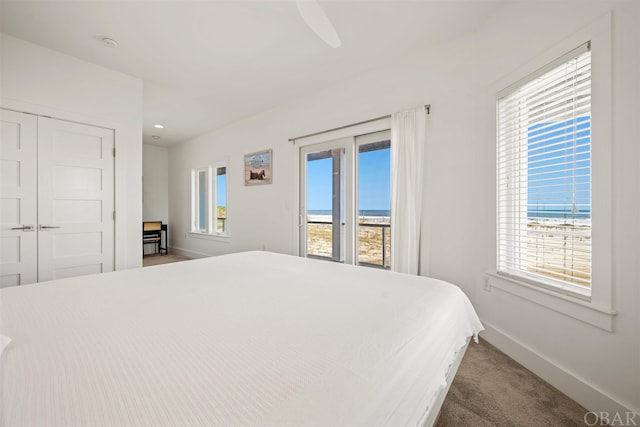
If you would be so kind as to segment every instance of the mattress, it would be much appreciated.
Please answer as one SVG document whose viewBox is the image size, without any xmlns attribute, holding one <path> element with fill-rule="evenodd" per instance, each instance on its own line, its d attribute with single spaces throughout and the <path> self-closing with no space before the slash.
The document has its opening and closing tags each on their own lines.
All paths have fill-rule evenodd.
<svg viewBox="0 0 640 427">
<path fill-rule="evenodd" d="M 244 252 L 230 255 L 0 289 L 0 334 L 10 338 L 1 359 L 0 425 L 62 425 L 66 426 L 139 425 L 296 425 L 419 425 L 426 419 L 439 392 L 445 388 L 447 371 L 468 338 L 483 329 L 466 295 L 455 285 L 433 279 L 265 252 Z"/>
</svg>

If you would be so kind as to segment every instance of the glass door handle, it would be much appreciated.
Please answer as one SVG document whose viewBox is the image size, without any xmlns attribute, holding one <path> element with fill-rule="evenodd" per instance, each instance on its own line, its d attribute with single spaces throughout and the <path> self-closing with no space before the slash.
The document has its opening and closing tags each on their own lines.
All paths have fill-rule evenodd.
<svg viewBox="0 0 640 427">
<path fill-rule="evenodd" d="M 61 228 L 60 226 L 50 225 L 40 225 L 40 230 L 44 230 L 53 229 Z"/>
<path fill-rule="evenodd" d="M 16 227 L 10 228 L 13 230 L 31 231 L 34 231 L 34 226 L 32 225 L 24 225 L 20 227 Z"/>
</svg>

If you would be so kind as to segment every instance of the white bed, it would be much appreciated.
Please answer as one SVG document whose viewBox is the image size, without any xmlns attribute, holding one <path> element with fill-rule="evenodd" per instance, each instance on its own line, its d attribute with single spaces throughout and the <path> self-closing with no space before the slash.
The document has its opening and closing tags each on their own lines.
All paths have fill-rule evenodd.
<svg viewBox="0 0 640 427">
<path fill-rule="evenodd" d="M 433 423 L 447 388 L 447 374 L 451 378 L 470 338 L 483 329 L 469 301 L 458 287 L 438 280 L 264 252 L 249 252 L 158 266 L 0 289 L 0 333 L 12 339 L 1 356 L 0 425 L 55 425 L 74 426 L 113 425 L 214 425 L 229 426 L 252 425 L 408 425 L 415 426 Z"/>
</svg>

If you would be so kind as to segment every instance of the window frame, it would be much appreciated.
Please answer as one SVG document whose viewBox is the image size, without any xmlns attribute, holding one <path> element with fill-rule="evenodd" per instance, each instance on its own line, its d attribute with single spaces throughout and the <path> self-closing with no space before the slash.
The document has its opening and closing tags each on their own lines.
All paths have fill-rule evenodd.
<svg viewBox="0 0 640 427">
<path fill-rule="evenodd" d="M 222 161 L 205 167 L 197 167 L 191 169 L 191 219 L 190 234 L 194 237 L 217 238 L 221 238 L 225 239 L 229 237 L 229 224 L 228 220 L 229 204 L 229 167 L 227 161 Z M 225 228 L 225 232 L 217 232 L 217 225 L 218 216 L 217 211 L 217 172 L 219 168 L 225 168 L 226 180 L 225 187 L 227 214 Z M 205 208 L 204 212 L 205 218 L 205 229 L 199 228 L 200 220 L 200 187 L 199 174 L 205 172 Z"/>
<path fill-rule="evenodd" d="M 209 190 L 209 173 L 207 167 L 200 167 L 196 168 L 192 168 L 191 173 L 191 221 L 190 232 L 200 234 L 207 233 L 208 227 L 206 222 L 208 217 L 207 195 Z M 201 211 L 200 207 L 201 203 L 200 196 L 200 174 L 205 172 L 205 183 L 204 196 L 205 210 L 204 208 L 205 225 L 204 229 L 200 227 Z"/>
<path fill-rule="evenodd" d="M 212 209 L 215 215 L 211 215 L 212 224 L 210 234 L 218 236 L 227 236 L 229 227 L 228 218 L 229 218 L 228 213 L 229 175 L 228 173 L 229 169 L 226 160 L 215 164 L 212 169 L 212 184 L 213 192 L 211 198 Z M 225 173 L 226 177 L 225 182 L 225 201 L 226 213 L 224 230 L 221 232 L 217 232 L 217 224 L 220 219 L 218 215 L 218 170 L 225 167 Z"/>
<path fill-rule="evenodd" d="M 482 287 L 486 292 L 495 288 L 607 331 L 613 331 L 616 312 L 613 307 L 612 258 L 612 137 L 612 58 L 611 13 L 607 13 L 588 26 L 573 34 L 490 86 L 487 95 L 490 103 L 487 132 L 487 140 L 491 147 L 489 152 L 493 152 L 493 174 L 488 174 L 489 184 L 495 201 L 491 224 L 493 249 L 490 253 L 492 268 L 487 271 Z M 496 159 L 497 112 L 495 106 L 500 92 L 550 64 L 575 48 L 589 41 L 591 42 L 592 103 L 591 108 L 592 125 L 591 132 L 592 250 L 592 276 L 590 297 L 585 298 L 575 294 L 559 292 L 555 289 L 530 283 L 517 277 L 497 273 L 498 254 L 497 225 L 498 211 L 496 181 L 497 164 Z"/>
<path fill-rule="evenodd" d="M 496 229 L 498 257 L 496 269 L 499 275 L 510 277 L 557 292 L 587 300 L 591 297 L 592 286 L 591 276 L 589 287 L 554 278 L 547 273 L 529 272 L 519 264 L 529 262 L 521 260 L 528 251 L 526 238 L 522 236 L 526 231 L 528 218 L 522 217 L 518 218 L 512 214 L 504 216 L 507 224 L 506 230 Z M 531 144 L 528 139 L 530 130 L 527 123 L 527 137 L 518 136 L 518 158 L 513 160 L 501 169 L 500 165 L 496 166 L 497 176 L 497 185 L 501 187 L 501 174 L 516 176 L 516 186 L 503 191 L 497 190 L 497 210 L 496 217 L 499 225 L 502 210 L 507 210 L 516 203 L 520 205 L 518 212 L 528 212 L 529 208 L 528 198 L 519 197 L 525 188 L 528 192 L 529 178 L 528 172 L 530 152 L 522 148 L 523 141 L 526 140 L 527 149 Z M 590 56 L 589 62 L 591 66 L 591 42 L 588 41 L 564 54 L 501 91 L 496 96 L 496 111 L 500 110 L 500 103 L 505 99 L 550 71 L 562 66 L 588 52 Z M 496 132 L 498 156 L 497 162 L 503 160 L 500 154 L 500 148 L 508 150 L 514 146 L 513 142 L 501 141 L 499 135 L 503 129 L 497 127 Z M 506 249 L 512 261 L 505 261 L 505 265 L 501 270 L 502 258 L 502 249 Z M 589 113 L 590 132 L 592 111 L 590 104 Z M 504 244 L 499 243 L 507 236 L 508 242 Z M 589 79 L 589 91 L 590 93 L 593 79 Z M 593 260 L 590 246 L 589 256 L 592 264 Z M 593 202 L 588 206 L 592 214 Z M 592 159 L 590 147 L 589 152 L 589 163 Z M 521 134 L 523 129 L 519 126 L 517 131 Z M 504 197 L 501 204 L 501 193 Z M 590 232 L 594 229 L 591 223 Z M 550 100 L 544 97 L 545 102 Z"/>
</svg>

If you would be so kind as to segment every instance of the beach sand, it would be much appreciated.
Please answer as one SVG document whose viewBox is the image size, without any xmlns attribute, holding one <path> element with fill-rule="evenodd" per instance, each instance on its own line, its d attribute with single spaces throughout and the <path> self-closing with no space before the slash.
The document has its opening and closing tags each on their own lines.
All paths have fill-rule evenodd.
<svg viewBox="0 0 640 427">
<path fill-rule="evenodd" d="M 528 226 L 526 259 L 528 271 L 583 286 L 589 287 L 591 282 L 591 247 L 590 226 L 584 226 L 573 227 L 556 224 L 531 224 Z"/>
<path fill-rule="evenodd" d="M 383 259 L 382 250 L 383 227 L 377 226 L 383 224 L 387 225 L 385 232 L 385 267 L 389 268 L 391 256 L 390 250 L 391 242 L 389 223 L 388 217 L 375 217 L 371 218 L 363 218 L 366 222 L 358 227 L 358 262 L 382 266 Z M 307 224 L 307 254 L 326 257 L 332 257 L 332 224 Z M 312 221 L 322 221 L 329 222 L 330 219 L 318 216 L 308 218 Z M 368 226 L 365 224 L 375 224 L 375 226 Z"/>
</svg>

